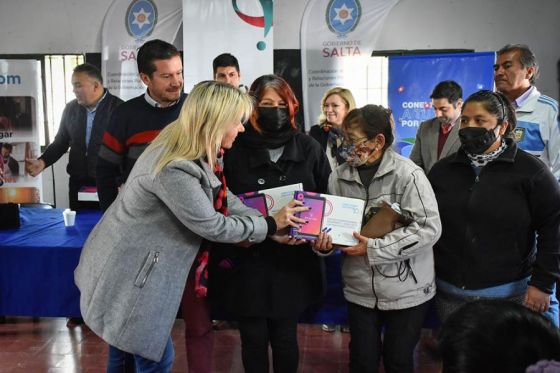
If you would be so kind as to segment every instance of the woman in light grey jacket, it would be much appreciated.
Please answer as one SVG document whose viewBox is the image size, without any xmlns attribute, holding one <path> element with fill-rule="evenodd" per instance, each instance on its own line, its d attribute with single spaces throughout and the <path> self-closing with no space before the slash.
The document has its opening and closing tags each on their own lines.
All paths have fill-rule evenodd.
<svg viewBox="0 0 560 373">
<path fill-rule="evenodd" d="M 249 95 L 220 82 L 203 82 L 196 86 L 186 100 L 178 119 L 167 126 L 140 157 L 118 197 L 92 232 L 83 249 L 78 267 L 75 272 L 75 281 L 81 292 L 80 307 L 86 323 L 94 332 L 115 348 L 134 354 L 137 372 L 155 371 L 170 373 L 174 355 L 170 334 L 179 306 L 188 273 L 203 240 L 232 243 L 245 242 L 260 242 L 280 229 L 303 222 L 293 214 L 306 209 L 294 200 L 273 217 L 261 217 L 256 210 L 245 207 L 225 186 L 215 173 L 220 149 L 230 148 L 238 132 L 244 132 L 243 123 L 252 111 L 252 102 Z"/>
<path fill-rule="evenodd" d="M 413 350 L 419 338 L 429 300 L 435 295 L 435 278 L 432 246 L 440 236 L 441 225 L 434 193 L 422 169 L 409 160 L 397 154 L 391 147 L 393 140 L 393 123 L 390 110 L 376 105 L 367 105 L 349 112 L 343 124 L 347 162 L 339 166 L 331 175 L 329 181 L 329 194 L 366 200 L 366 213 L 384 203 L 400 209 L 407 223 L 378 238 L 370 238 L 354 233 L 359 242 L 356 246 L 340 248 L 345 253 L 342 271 L 345 297 L 348 303 L 348 311 L 351 336 L 350 349 L 350 372 L 377 372 L 381 356 L 386 372 L 413 372 Z M 329 236 L 322 234 L 313 246 L 316 250 L 328 252 L 333 249 Z M 381 337 L 382 329 L 384 333 L 383 343 Z"/>
</svg>

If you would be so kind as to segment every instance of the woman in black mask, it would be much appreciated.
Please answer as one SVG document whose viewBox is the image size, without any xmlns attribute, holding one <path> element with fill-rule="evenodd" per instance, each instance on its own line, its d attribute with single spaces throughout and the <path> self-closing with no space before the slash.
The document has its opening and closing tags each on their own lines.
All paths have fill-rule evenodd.
<svg viewBox="0 0 560 373">
<path fill-rule="evenodd" d="M 436 306 L 442 322 L 463 303 L 482 298 L 500 298 L 523 304 L 536 312 L 542 313 L 558 325 L 558 303 L 555 296 L 555 283 L 560 274 L 560 190 L 554 177 L 546 165 L 533 156 L 518 148 L 512 136 L 516 126 L 515 110 L 504 95 L 489 91 L 479 91 L 468 98 L 463 105 L 459 135 L 462 146 L 459 151 L 435 164 L 429 175 L 438 203 L 442 224 L 442 236 L 434 248 L 437 287 Z M 516 136 L 531 136 L 531 133 L 516 133 Z"/>
<path fill-rule="evenodd" d="M 235 248 L 227 280 L 215 285 L 225 294 L 226 308 L 237 318 L 242 342 L 242 360 L 246 372 L 268 372 L 268 347 L 272 348 L 274 372 L 296 372 L 298 365 L 297 322 L 302 311 L 310 305 L 321 300 L 323 293 L 323 276 L 322 261 L 306 243 L 294 246 L 268 240 L 248 248 Z M 244 132 L 239 135 L 234 145 L 224 156 L 224 169 L 229 189 L 236 194 L 300 183 L 306 192 L 326 192 L 330 168 L 328 159 L 318 143 L 310 137 L 298 131 L 294 118 L 299 104 L 291 88 L 285 80 L 275 75 L 264 75 L 254 81 L 249 92 L 256 100 L 256 107 Z M 212 282 L 208 291 L 212 292 Z"/>
</svg>

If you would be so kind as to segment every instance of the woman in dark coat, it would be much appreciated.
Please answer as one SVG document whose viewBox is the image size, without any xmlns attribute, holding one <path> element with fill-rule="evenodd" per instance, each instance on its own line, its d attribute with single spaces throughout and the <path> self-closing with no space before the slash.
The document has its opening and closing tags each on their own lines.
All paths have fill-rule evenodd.
<svg viewBox="0 0 560 373">
<path fill-rule="evenodd" d="M 537 158 L 518 148 L 512 136 L 516 125 L 515 110 L 503 94 L 489 91 L 479 91 L 468 98 L 463 105 L 459 135 L 462 146 L 458 152 L 437 162 L 428 174 L 437 199 L 442 222 L 442 235 L 434 248 L 437 287 L 436 306 L 442 321 L 465 303 L 482 298 L 487 299 L 500 298 L 522 304 L 537 312 L 542 313 L 558 325 L 558 303 L 555 296 L 555 284 L 560 275 L 560 189 L 550 169 Z"/>
<path fill-rule="evenodd" d="M 227 307 L 238 319 L 242 345 L 242 358 L 246 372 L 268 372 L 268 346 L 272 347 L 274 372 L 297 372 L 299 355 L 297 341 L 297 323 L 300 315 L 308 306 L 321 300 L 324 290 L 322 261 L 307 244 L 290 246 L 266 239 L 263 243 L 254 245 L 248 249 L 237 248 L 235 262 L 227 286 Z M 238 137 L 238 141 L 224 156 L 224 170 L 230 190 L 236 194 L 283 186 L 302 182 L 305 191 L 316 192 L 326 192 L 328 179 L 331 170 L 324 152 L 316 141 L 297 130 L 294 118 L 299 105 L 291 88 L 285 80 L 275 75 L 266 75 L 258 78 L 252 85 L 249 93 L 256 99 L 256 106 L 244 133 Z"/>
</svg>

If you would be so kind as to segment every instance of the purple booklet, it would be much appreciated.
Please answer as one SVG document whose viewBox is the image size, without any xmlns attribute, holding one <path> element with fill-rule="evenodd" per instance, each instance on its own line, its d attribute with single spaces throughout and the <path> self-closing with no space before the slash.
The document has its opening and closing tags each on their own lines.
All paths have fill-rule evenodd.
<svg viewBox="0 0 560 373">
<path fill-rule="evenodd" d="M 268 216 L 268 211 L 266 197 L 263 193 L 253 192 L 244 193 L 237 196 L 245 205 L 252 208 L 258 210 L 264 217 Z"/>
<path fill-rule="evenodd" d="M 304 205 L 312 208 L 310 210 L 297 213 L 297 216 L 308 221 L 302 225 L 300 229 L 294 228 L 290 228 L 290 235 L 291 235 L 299 239 L 312 240 L 316 239 L 321 232 L 326 202 L 326 199 L 317 193 L 301 191 L 296 191 L 294 194 L 294 199 L 303 201 Z"/>
</svg>

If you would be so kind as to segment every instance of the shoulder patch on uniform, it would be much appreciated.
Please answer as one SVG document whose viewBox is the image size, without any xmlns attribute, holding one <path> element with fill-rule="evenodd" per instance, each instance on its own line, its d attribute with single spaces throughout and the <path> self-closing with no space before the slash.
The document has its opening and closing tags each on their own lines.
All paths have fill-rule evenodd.
<svg viewBox="0 0 560 373">
<path fill-rule="evenodd" d="M 522 127 L 516 127 L 513 132 L 514 138 L 515 141 L 518 142 L 522 141 L 525 135 L 525 131 L 526 129 Z"/>
</svg>

